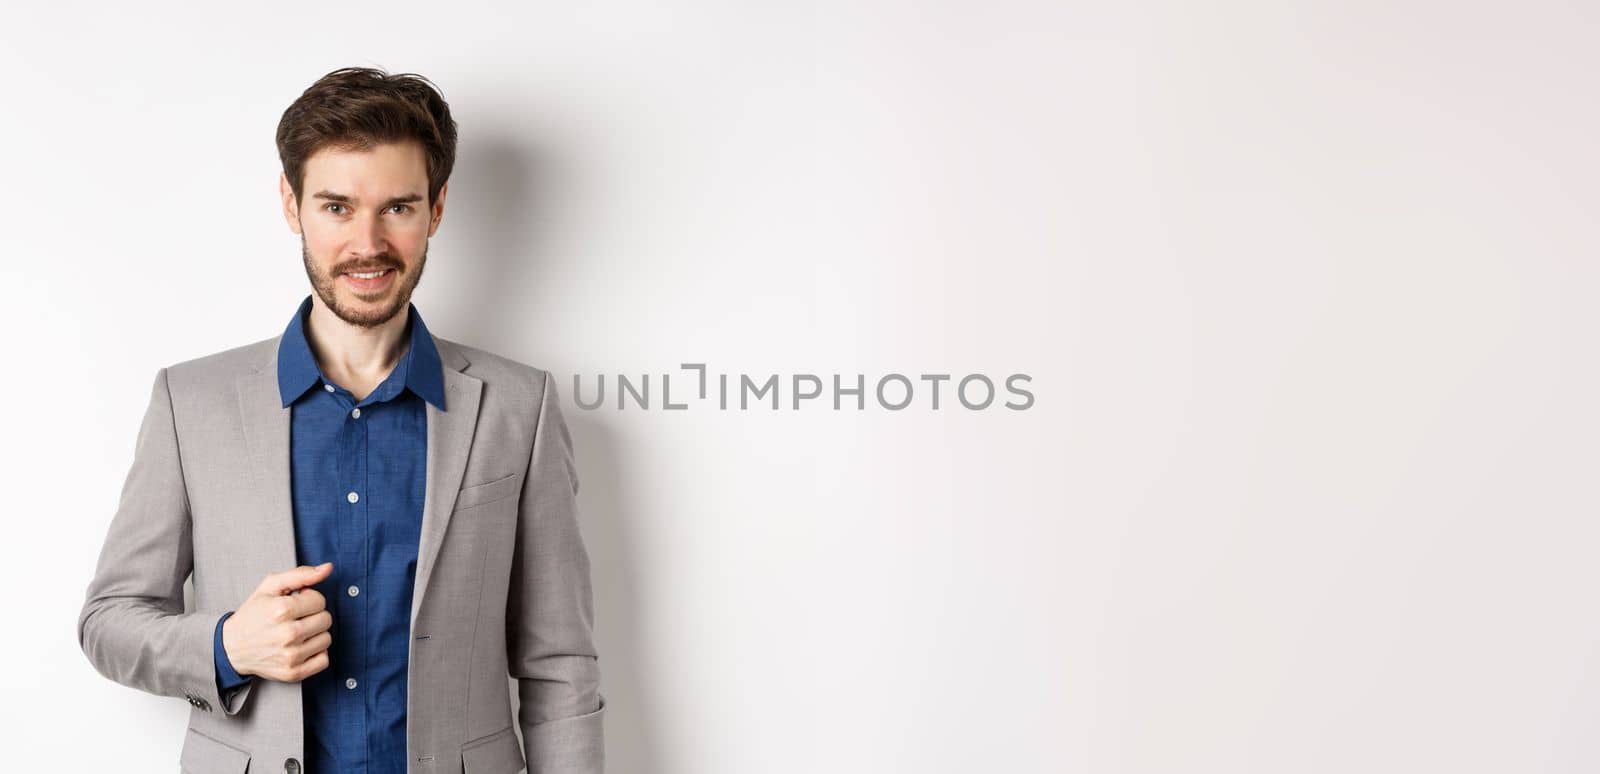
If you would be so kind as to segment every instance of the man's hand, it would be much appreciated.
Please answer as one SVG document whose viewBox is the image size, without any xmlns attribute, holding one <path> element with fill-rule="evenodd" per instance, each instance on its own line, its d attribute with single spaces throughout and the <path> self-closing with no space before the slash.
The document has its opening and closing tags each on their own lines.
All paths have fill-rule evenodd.
<svg viewBox="0 0 1600 774">
<path fill-rule="evenodd" d="M 325 596 L 310 587 L 328 577 L 333 567 L 331 562 L 314 567 L 303 566 L 266 576 L 254 592 L 223 624 L 223 644 L 228 660 L 240 675 L 254 675 L 281 682 L 299 682 L 327 668 L 329 664 L 327 650 L 331 643 L 331 614 L 326 611 Z"/>
</svg>

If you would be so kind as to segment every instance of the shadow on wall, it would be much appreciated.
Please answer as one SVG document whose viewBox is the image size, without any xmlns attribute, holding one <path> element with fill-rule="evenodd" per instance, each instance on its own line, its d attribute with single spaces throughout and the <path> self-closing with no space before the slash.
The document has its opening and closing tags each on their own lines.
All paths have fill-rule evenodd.
<svg viewBox="0 0 1600 774">
<path fill-rule="evenodd" d="M 508 353 L 549 351 L 548 337 L 578 326 L 540 318 L 549 307 L 539 295 L 547 285 L 537 280 L 559 258 L 546 248 L 552 197 L 580 189 L 555 161 L 561 154 L 542 151 L 525 137 L 487 135 L 464 142 L 452 179 L 444 226 L 454 229 L 463 269 L 452 273 L 461 278 L 460 295 L 433 302 L 460 308 L 446 316 L 461 323 L 440 335 L 489 350 Z M 584 541 L 591 559 L 599 663 L 607 705 L 605 727 L 608 771 L 647 774 L 677 770 L 664 760 L 645 707 L 644 654 L 649 645 L 640 627 L 642 600 L 634 568 L 644 566 L 634 541 L 636 512 L 613 432 L 595 415 L 570 409 L 568 376 L 555 372 L 579 462 L 579 510 Z M 514 713 L 520 708 L 515 681 L 507 677 Z M 536 358 L 524 362 L 547 367 Z"/>
</svg>

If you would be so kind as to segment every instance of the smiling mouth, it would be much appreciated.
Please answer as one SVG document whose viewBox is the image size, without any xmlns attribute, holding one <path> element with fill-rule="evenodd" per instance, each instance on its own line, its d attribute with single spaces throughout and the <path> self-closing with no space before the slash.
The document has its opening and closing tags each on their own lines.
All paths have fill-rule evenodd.
<svg viewBox="0 0 1600 774">
<path fill-rule="evenodd" d="M 340 275 L 351 286 L 358 291 L 365 292 L 371 292 L 381 290 L 389 284 L 395 272 L 392 267 L 385 267 L 377 270 L 354 272 L 344 272 Z"/>
</svg>

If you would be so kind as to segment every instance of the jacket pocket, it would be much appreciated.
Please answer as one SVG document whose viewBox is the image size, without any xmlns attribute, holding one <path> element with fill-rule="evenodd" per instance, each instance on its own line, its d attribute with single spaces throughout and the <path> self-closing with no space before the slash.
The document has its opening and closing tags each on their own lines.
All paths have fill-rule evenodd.
<svg viewBox="0 0 1600 774">
<path fill-rule="evenodd" d="M 486 483 L 463 488 L 459 491 L 453 510 L 458 511 L 478 505 L 493 502 L 513 496 L 519 492 L 522 474 L 514 473 L 505 477 Z"/>
<path fill-rule="evenodd" d="M 244 774 L 252 757 L 248 752 L 189 728 L 186 734 L 180 756 L 180 766 L 183 771 L 193 774 Z"/>
<path fill-rule="evenodd" d="M 509 726 L 499 732 L 466 743 L 462 749 L 463 774 L 515 774 L 524 768 L 526 764 L 524 756 L 513 727 Z"/>
</svg>

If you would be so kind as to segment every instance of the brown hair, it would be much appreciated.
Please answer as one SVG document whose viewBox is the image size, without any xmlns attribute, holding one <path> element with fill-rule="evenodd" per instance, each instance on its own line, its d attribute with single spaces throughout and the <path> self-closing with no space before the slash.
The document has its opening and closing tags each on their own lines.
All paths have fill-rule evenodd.
<svg viewBox="0 0 1600 774">
<path fill-rule="evenodd" d="M 277 129 L 276 142 L 283 169 L 298 202 L 302 199 L 305 161 L 321 148 L 330 147 L 345 150 L 368 150 L 380 143 L 413 140 L 422 144 L 427 165 L 428 183 L 427 199 L 431 207 L 451 172 L 455 157 L 457 126 L 441 93 L 428 79 L 414 73 L 389 74 L 374 68 L 350 67 L 329 72 L 304 91 L 283 114 Z"/>
</svg>

